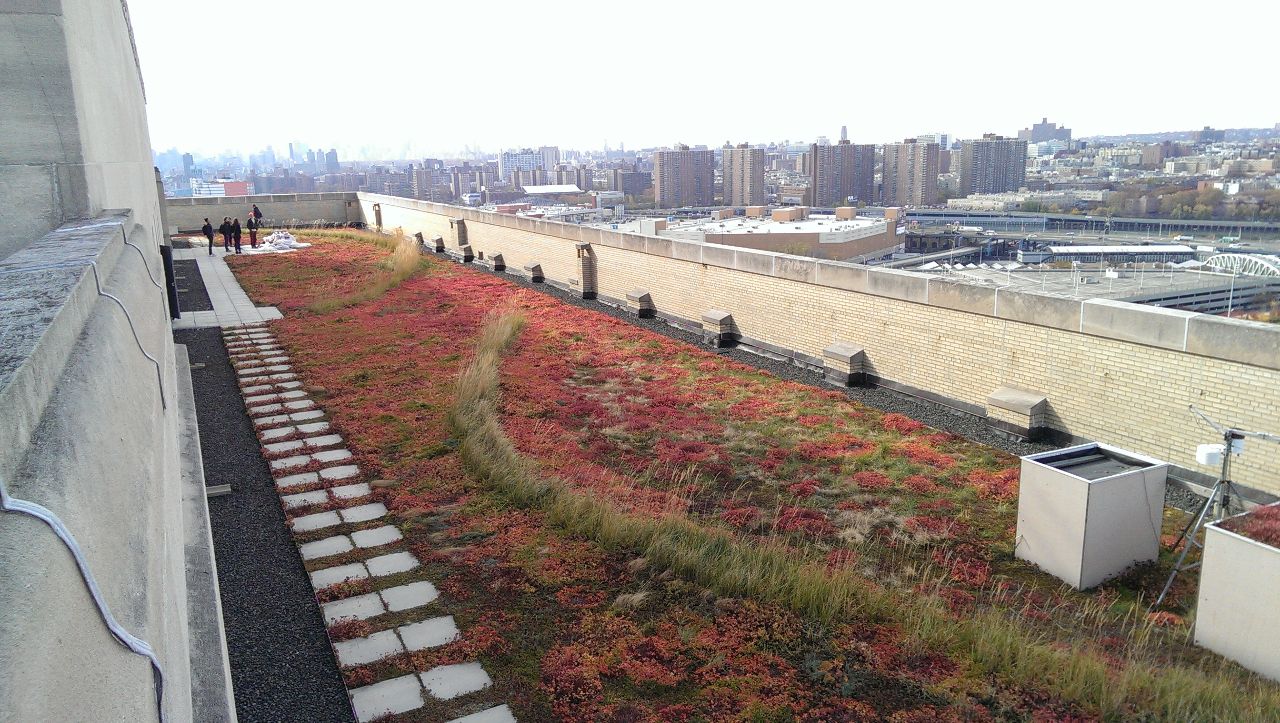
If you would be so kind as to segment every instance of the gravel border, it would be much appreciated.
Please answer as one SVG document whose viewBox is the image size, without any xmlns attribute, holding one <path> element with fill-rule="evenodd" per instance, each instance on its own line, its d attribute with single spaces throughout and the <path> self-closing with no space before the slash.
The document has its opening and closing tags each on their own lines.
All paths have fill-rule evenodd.
<svg viewBox="0 0 1280 723">
<path fill-rule="evenodd" d="M 232 493 L 208 499 L 237 713 L 239 721 L 354 721 L 348 699 L 307 574 L 287 529 L 274 483 L 242 401 L 239 388 L 218 328 L 175 330 L 175 343 L 186 344 L 193 366 L 192 377 L 207 486 L 230 484 Z"/>
<path fill-rule="evenodd" d="M 213 307 L 196 260 L 175 260 L 173 264 L 176 284 L 178 289 L 179 307 L 182 312 L 207 311 L 212 311 Z"/>
</svg>

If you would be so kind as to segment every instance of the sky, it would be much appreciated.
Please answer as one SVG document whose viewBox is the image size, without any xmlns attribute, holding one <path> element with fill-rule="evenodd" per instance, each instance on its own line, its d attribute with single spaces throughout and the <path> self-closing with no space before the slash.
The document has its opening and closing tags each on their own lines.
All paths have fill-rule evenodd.
<svg viewBox="0 0 1280 723">
<path fill-rule="evenodd" d="M 144 77 L 152 146 L 209 155 L 230 149 L 246 152 L 299 140 L 314 148 L 337 148 L 344 159 L 365 152 L 453 157 L 467 147 L 489 150 L 545 145 L 581 149 L 782 141 L 811 142 L 821 134 L 837 140 L 843 124 L 855 143 L 881 143 L 938 131 L 959 139 L 989 132 L 1011 135 L 1046 116 L 1080 136 L 1233 127 L 1270 127 L 1280 121 L 1280 92 L 1275 91 L 1276 54 L 1266 28 L 1278 27 L 1280 2 L 1011 2 L 668 2 L 537 2 L 409 0 L 218 0 L 214 2 L 128 0 Z"/>
</svg>

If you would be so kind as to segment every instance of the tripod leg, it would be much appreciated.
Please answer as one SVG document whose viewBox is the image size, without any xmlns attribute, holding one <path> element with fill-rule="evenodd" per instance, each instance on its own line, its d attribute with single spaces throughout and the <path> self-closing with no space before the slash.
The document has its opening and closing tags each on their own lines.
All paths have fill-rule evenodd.
<svg viewBox="0 0 1280 723">
<path fill-rule="evenodd" d="M 1177 576 L 1183 569 L 1183 565 L 1209 511 L 1213 506 L 1220 490 L 1221 482 L 1216 483 L 1210 494 L 1203 504 L 1196 518 L 1180 537 L 1180 541 L 1185 540 L 1183 548 L 1159 596 L 1151 607 L 1158 607 L 1164 600 L 1171 588 Z"/>
</svg>

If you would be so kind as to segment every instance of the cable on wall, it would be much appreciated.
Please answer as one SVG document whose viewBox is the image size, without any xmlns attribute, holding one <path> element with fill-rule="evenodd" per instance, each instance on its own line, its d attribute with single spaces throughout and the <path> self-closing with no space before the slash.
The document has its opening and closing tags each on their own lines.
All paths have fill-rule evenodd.
<svg viewBox="0 0 1280 723">
<path fill-rule="evenodd" d="M 0 511 L 23 514 L 36 518 L 46 524 L 63 543 L 74 559 L 83 580 L 99 613 L 111 634 L 119 643 L 133 653 L 148 659 L 152 667 L 155 698 L 160 722 L 165 723 L 163 704 L 163 674 L 160 662 L 149 644 L 128 632 L 113 616 L 104 600 L 81 549 L 72 534 L 55 514 L 39 504 L 11 497 L 8 493 L 2 478 L 0 478 Z"/>
<path fill-rule="evenodd" d="M 155 365 L 163 410 L 168 408 L 164 390 L 163 377 L 160 364 L 154 357 L 145 350 L 135 328 L 133 320 L 128 310 L 120 299 L 104 291 L 101 285 L 98 269 L 95 261 L 91 260 L 89 262 L 94 273 L 95 285 L 99 295 L 113 300 L 121 309 L 125 315 L 136 343 L 141 352 Z"/>
</svg>

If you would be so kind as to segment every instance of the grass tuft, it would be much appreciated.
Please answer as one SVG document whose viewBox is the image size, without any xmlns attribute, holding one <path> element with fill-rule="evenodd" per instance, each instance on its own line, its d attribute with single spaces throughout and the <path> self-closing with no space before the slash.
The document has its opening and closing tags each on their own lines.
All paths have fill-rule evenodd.
<svg viewBox="0 0 1280 723">
<path fill-rule="evenodd" d="M 415 241 L 404 233 L 402 229 L 397 228 L 391 236 L 369 233 L 355 233 L 351 232 L 328 234 L 329 237 L 375 244 L 389 250 L 390 254 L 382 263 L 382 268 L 370 283 L 351 293 L 336 297 L 321 299 L 309 305 L 308 310 L 314 313 L 322 314 L 376 300 L 427 266 L 418 250 Z"/>
</svg>

